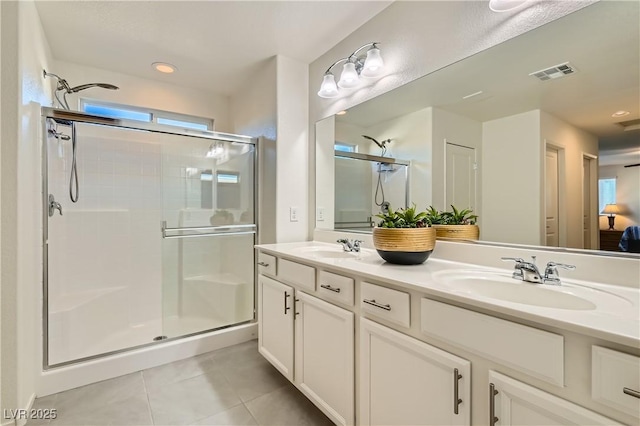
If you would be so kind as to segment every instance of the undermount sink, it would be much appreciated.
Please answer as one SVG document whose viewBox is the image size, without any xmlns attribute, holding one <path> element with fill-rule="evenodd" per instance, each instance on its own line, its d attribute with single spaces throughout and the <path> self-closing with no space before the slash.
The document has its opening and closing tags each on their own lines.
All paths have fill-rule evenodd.
<svg viewBox="0 0 640 426">
<path fill-rule="evenodd" d="M 335 248 L 330 246 L 312 246 L 308 247 L 300 248 L 299 251 L 312 258 L 340 259 L 356 259 L 360 257 L 365 253 L 363 248 L 361 252 L 345 252 L 341 247 L 337 246 Z"/>
<path fill-rule="evenodd" d="M 608 292 L 584 286 L 563 283 L 559 286 L 543 284 L 533 284 L 512 278 L 510 274 L 496 272 L 476 271 L 445 271 L 434 274 L 434 279 L 451 290 L 456 292 L 514 303 L 550 308 L 570 310 L 593 310 L 603 307 L 610 309 L 623 306 L 627 307 L 632 303 L 624 298 Z"/>
</svg>

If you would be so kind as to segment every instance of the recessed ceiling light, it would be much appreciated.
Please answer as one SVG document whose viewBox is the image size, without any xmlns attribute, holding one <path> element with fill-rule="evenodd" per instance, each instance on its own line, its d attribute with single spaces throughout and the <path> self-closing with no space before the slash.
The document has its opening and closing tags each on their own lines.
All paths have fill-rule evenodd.
<svg viewBox="0 0 640 426">
<path fill-rule="evenodd" d="M 522 5 L 529 0 L 490 0 L 489 4 L 489 8 L 494 12 L 504 12 L 512 10 Z"/>
<path fill-rule="evenodd" d="M 171 64 L 162 62 L 154 62 L 153 64 L 152 62 L 152 67 L 156 70 L 160 72 L 170 74 L 170 73 L 174 73 L 177 69 L 177 67 Z"/>
<path fill-rule="evenodd" d="M 615 118 L 622 117 L 630 114 L 630 112 L 622 110 L 621 110 L 612 114 L 611 116 Z"/>
<path fill-rule="evenodd" d="M 336 113 L 336 115 L 343 115 L 347 114 L 347 111 L 346 110 L 342 110 L 342 111 Z"/>
</svg>

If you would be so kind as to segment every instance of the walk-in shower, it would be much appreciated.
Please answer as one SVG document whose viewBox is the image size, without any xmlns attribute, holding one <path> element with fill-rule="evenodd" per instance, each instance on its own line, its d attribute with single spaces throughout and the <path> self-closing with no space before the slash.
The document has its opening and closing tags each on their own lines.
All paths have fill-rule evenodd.
<svg viewBox="0 0 640 426">
<path fill-rule="evenodd" d="M 256 241 L 256 140 L 247 137 L 106 118 L 43 107 L 44 299 L 44 368 L 56 367 L 178 338 L 249 322 L 254 319 L 254 245 Z M 80 187 L 82 196 L 73 203 L 74 192 L 69 193 L 69 177 L 75 160 L 76 178 L 72 178 L 76 189 Z"/>
</svg>

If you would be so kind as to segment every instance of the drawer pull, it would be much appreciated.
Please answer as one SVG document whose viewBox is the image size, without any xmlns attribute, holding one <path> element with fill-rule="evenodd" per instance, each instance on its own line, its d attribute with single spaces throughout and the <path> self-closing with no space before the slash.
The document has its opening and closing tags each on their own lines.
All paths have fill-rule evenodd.
<svg viewBox="0 0 640 426">
<path fill-rule="evenodd" d="M 623 389 L 623 393 L 627 395 L 629 395 L 636 398 L 640 398 L 640 392 L 630 388 L 624 387 Z"/>
<path fill-rule="evenodd" d="M 269 265 L 269 264 L 264 262 L 260 262 L 257 264 L 264 267 L 268 267 Z"/>
<path fill-rule="evenodd" d="M 341 291 L 341 289 L 339 288 L 335 288 L 330 285 L 321 284 L 320 287 L 325 289 L 336 293 L 340 293 Z"/>
<path fill-rule="evenodd" d="M 287 299 L 291 296 L 286 292 L 284 292 L 284 315 L 286 315 L 288 310 L 292 309 L 291 308 L 287 306 Z"/>
<path fill-rule="evenodd" d="M 462 399 L 459 398 L 459 381 L 462 377 L 462 376 L 457 368 L 454 368 L 454 380 L 453 384 L 454 392 L 454 414 L 457 415 L 459 414 L 459 404 L 462 403 Z"/>
<path fill-rule="evenodd" d="M 495 389 L 495 385 L 491 382 L 489 385 L 489 425 L 491 426 L 495 426 L 496 422 L 498 422 L 499 418 L 495 416 L 495 397 L 499 392 Z"/>
<path fill-rule="evenodd" d="M 391 311 L 391 306 L 388 304 L 383 305 L 383 304 L 378 303 L 373 299 L 369 300 L 367 299 L 363 299 L 364 304 L 365 303 L 387 311 Z"/>
</svg>

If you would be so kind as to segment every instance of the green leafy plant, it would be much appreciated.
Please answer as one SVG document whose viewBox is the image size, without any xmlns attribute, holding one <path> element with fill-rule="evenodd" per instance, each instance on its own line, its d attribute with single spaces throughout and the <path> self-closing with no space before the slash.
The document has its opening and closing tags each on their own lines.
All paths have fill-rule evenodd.
<svg viewBox="0 0 640 426">
<path fill-rule="evenodd" d="M 430 207 L 426 210 L 426 215 L 425 220 L 431 225 L 441 224 L 445 224 L 445 218 L 443 218 L 442 213 L 443 212 L 440 212 L 432 206 L 428 206 Z"/>
<path fill-rule="evenodd" d="M 441 215 L 444 221 L 443 225 L 444 224 L 453 225 L 475 225 L 478 217 L 477 215 L 471 214 L 474 212 L 470 209 L 457 210 L 455 206 L 451 205 L 452 211 L 450 212 L 442 212 Z"/>
<path fill-rule="evenodd" d="M 426 211 L 418 212 L 416 210 L 416 205 L 404 209 L 402 208 L 395 211 L 389 206 L 388 212 L 376 215 L 381 220 L 378 225 L 380 228 L 422 228 L 430 226 L 426 219 L 427 215 Z"/>
</svg>

